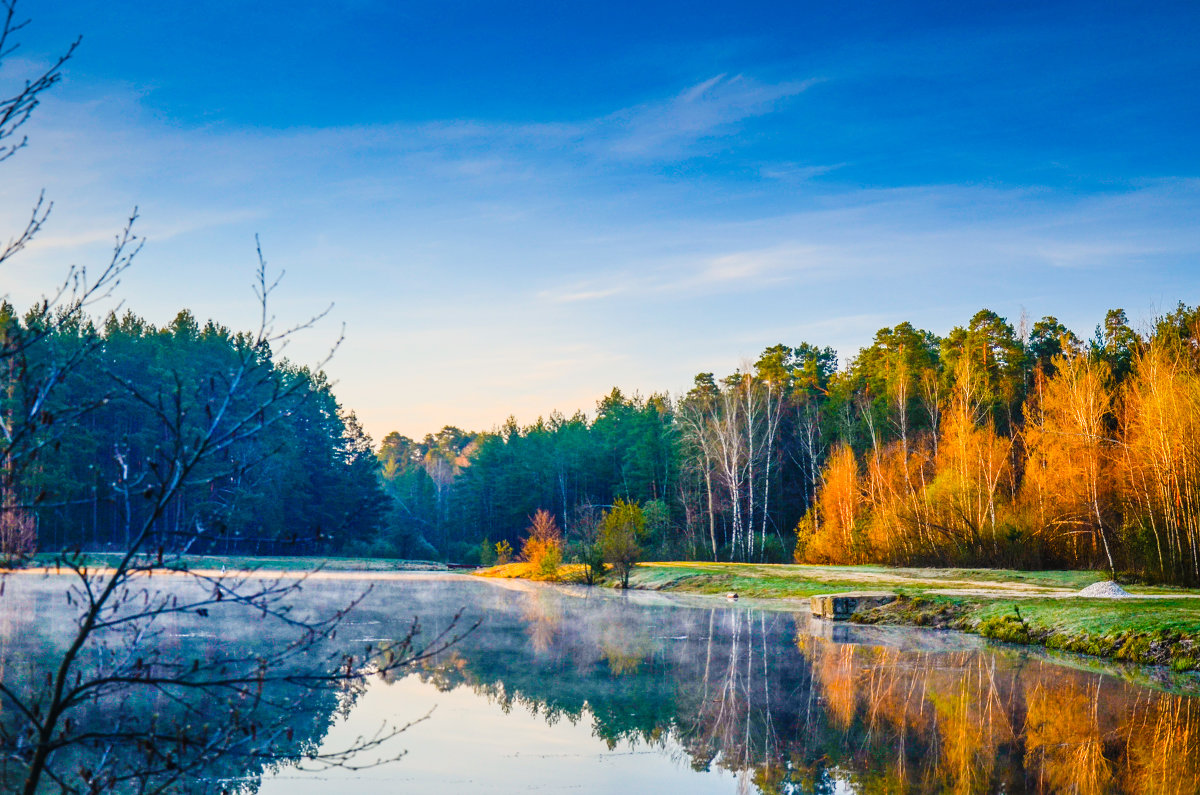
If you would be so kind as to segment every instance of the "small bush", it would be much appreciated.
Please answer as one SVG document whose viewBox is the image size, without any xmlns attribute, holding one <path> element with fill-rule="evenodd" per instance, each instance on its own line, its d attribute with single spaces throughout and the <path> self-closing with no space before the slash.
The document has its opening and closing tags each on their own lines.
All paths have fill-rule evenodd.
<svg viewBox="0 0 1200 795">
<path fill-rule="evenodd" d="M 799 564 L 807 563 L 807 551 L 815 533 L 814 522 L 811 511 L 800 520 L 795 529 L 796 543 L 793 552 L 793 562 Z"/>
<path fill-rule="evenodd" d="M 984 619 L 979 626 L 979 633 L 985 637 L 1013 643 L 1028 644 L 1032 642 L 1032 637 L 1025 621 L 1015 614 L 1005 614 Z"/>
<path fill-rule="evenodd" d="M 506 565 L 512 561 L 513 552 L 512 547 L 506 539 L 496 543 L 494 547 L 495 551 L 495 561 L 496 565 Z"/>
<path fill-rule="evenodd" d="M 497 550 L 496 545 L 493 545 L 488 538 L 484 538 L 479 547 L 478 559 L 481 566 L 489 567 L 497 564 Z"/>
<path fill-rule="evenodd" d="M 636 502 L 626 502 L 618 498 L 611 509 L 605 513 L 602 521 L 600 543 L 604 561 L 612 566 L 620 578 L 622 588 L 628 588 L 630 572 L 643 552 L 637 542 L 645 533 L 645 522 L 642 510 Z"/>
<path fill-rule="evenodd" d="M 572 545 L 572 559 L 583 566 L 583 575 L 584 583 L 588 585 L 594 585 L 604 577 L 605 572 L 604 551 L 599 541 L 597 540 L 592 542 L 582 542 Z"/>
</svg>

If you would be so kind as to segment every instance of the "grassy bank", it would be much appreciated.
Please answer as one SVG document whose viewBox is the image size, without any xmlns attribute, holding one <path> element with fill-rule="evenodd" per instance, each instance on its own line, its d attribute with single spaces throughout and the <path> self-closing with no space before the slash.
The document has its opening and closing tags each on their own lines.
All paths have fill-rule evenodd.
<svg viewBox="0 0 1200 795">
<path fill-rule="evenodd" d="M 637 565 L 630 577 L 630 588 L 704 594 L 738 593 L 739 597 L 796 601 L 796 609 L 807 609 L 807 597 L 822 593 L 859 590 L 888 590 L 900 595 L 896 602 L 851 617 L 858 623 L 906 625 L 960 630 L 1003 641 L 1038 646 L 1142 664 L 1167 665 L 1178 671 L 1200 669 L 1200 592 L 1175 588 L 1126 586 L 1131 593 L 1147 598 L 1127 599 L 1082 598 L 1072 594 L 1088 585 L 1108 578 L 1103 573 L 1083 571 L 1051 571 L 1033 572 L 987 569 L 907 569 L 872 566 L 792 566 L 716 563 L 652 563 Z M 478 572 L 484 576 L 533 578 L 527 564 L 515 563 Z M 559 576 L 566 581 L 581 581 L 582 567 L 563 567 Z"/>
</svg>

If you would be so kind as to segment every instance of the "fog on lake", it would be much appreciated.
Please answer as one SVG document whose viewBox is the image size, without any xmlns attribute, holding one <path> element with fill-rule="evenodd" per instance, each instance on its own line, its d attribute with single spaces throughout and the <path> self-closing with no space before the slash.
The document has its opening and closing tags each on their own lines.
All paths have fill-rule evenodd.
<svg viewBox="0 0 1200 795">
<path fill-rule="evenodd" d="M 960 634 L 814 622 L 799 605 L 755 604 L 435 575 L 380 578 L 327 643 L 338 648 L 378 647 L 406 636 L 415 617 L 425 639 L 447 630 L 474 628 L 446 650 L 368 684 L 331 690 L 306 689 L 303 661 L 291 661 L 288 676 L 266 681 L 253 725 L 270 734 L 269 752 L 197 755 L 186 776 L 162 780 L 168 792 L 314 793 L 369 786 L 385 791 L 522 792 L 633 792 L 648 791 L 806 793 L 859 792 L 1194 792 L 1200 775 L 1200 702 L 1190 694 L 1189 680 L 1142 669 L 1122 677 L 1111 667 L 994 645 Z M 37 687 L 57 657 L 76 613 L 64 597 L 66 578 L 25 574 L 6 577 L 0 604 L 0 682 L 16 694 Z M 164 618 L 155 641 L 161 660 L 240 658 L 293 642 L 285 633 L 246 609 Z M 162 737 L 204 714 L 219 692 L 122 691 L 96 699 L 75 719 L 100 726 L 125 725 Z M 308 581 L 296 597 L 298 613 L 337 610 L 363 591 L 367 580 L 332 577 Z M 147 743 L 108 741 L 67 746 L 57 764 L 93 768 L 112 755 L 145 756 Z M 0 701 L 3 789 L 15 789 L 21 761 L 20 715 Z M 408 727 L 339 767 L 314 769 L 306 757 Z M 123 647 L 114 637 L 91 647 L 84 661 L 98 666 Z M 128 792 L 154 791 L 154 782 L 130 779 Z M 163 577 L 156 588 L 192 587 Z"/>
</svg>

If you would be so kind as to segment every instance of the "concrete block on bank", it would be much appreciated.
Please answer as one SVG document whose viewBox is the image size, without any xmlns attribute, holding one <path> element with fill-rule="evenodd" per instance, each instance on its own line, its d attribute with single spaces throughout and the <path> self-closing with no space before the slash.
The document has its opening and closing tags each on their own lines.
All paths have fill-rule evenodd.
<svg viewBox="0 0 1200 795">
<path fill-rule="evenodd" d="M 898 597 L 895 593 L 885 592 L 845 592 L 847 593 L 815 595 L 809 598 L 812 615 L 819 618 L 833 620 L 845 620 L 855 613 L 890 603 Z"/>
</svg>

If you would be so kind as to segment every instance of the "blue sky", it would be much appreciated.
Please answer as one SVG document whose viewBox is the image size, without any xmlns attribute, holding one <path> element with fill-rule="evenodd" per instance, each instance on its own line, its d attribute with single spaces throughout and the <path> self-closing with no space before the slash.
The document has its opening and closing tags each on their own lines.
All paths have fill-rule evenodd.
<svg viewBox="0 0 1200 795">
<path fill-rule="evenodd" d="M 83 46 L 29 128 L 31 146 L 3 168 L 0 208 L 11 232 L 42 187 L 57 204 L 45 236 L 6 277 L 8 295 L 30 301 L 69 264 L 98 262 L 128 211 L 137 204 L 148 246 L 119 289 L 125 306 L 162 323 L 184 305 L 235 326 L 251 325 L 255 233 L 272 265 L 288 271 L 276 312 L 290 320 L 335 303 L 330 322 L 294 341 L 287 355 L 316 361 L 344 321 L 348 339 L 330 367 L 342 403 L 356 410 L 376 440 L 392 428 L 416 436 L 449 423 L 476 429 L 587 407 L 615 384 L 629 391 L 680 390 L 700 371 L 729 372 L 770 344 L 809 341 L 852 355 L 878 328 L 907 320 L 942 334 L 985 305 L 1012 319 L 1054 314 L 1085 336 L 1110 306 L 1143 323 L 1178 301 L 1200 301 L 1200 146 L 1200 7 L 1193 3 L 783 3 L 779 4 L 370 2 L 293 3 L 26 2 L 21 7 L 34 21 L 0 75 L 6 87 L 83 33 Z"/>
</svg>

